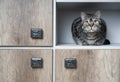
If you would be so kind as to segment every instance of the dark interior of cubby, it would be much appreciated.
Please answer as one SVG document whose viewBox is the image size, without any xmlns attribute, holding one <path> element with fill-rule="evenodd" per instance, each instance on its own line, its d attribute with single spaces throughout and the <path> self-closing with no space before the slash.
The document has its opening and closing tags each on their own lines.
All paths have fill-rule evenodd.
<svg viewBox="0 0 120 82">
<path fill-rule="evenodd" d="M 75 43 L 72 37 L 71 31 L 71 27 L 73 20 L 80 16 L 81 11 L 84 12 L 97 12 L 95 11 L 100 10 L 101 12 L 101 18 L 105 20 L 107 27 L 107 39 L 109 39 L 112 45 L 113 44 L 120 44 L 120 3 L 104 3 L 106 2 L 98 3 L 99 2 L 95 3 L 82 3 L 78 2 L 77 4 L 77 2 L 73 3 L 73 2 L 70 3 L 66 2 L 62 3 L 64 2 L 60 2 L 56 4 L 56 22 L 57 20 L 56 25 L 56 45 L 72 44 L 76 44 Z"/>
</svg>

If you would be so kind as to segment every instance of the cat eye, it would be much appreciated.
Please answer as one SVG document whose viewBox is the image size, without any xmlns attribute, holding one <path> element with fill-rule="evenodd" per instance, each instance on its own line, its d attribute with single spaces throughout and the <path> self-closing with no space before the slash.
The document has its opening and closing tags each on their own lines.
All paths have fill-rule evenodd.
<svg viewBox="0 0 120 82">
<path fill-rule="evenodd" d="M 88 21 L 85 21 L 86 24 L 88 24 Z"/>
<path fill-rule="evenodd" d="M 94 20 L 94 23 L 97 23 L 97 20 Z"/>
</svg>

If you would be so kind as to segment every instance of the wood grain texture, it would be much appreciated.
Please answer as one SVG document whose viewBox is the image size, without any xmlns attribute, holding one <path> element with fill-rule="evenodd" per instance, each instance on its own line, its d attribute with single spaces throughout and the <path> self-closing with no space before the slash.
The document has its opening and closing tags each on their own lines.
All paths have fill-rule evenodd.
<svg viewBox="0 0 120 82">
<path fill-rule="evenodd" d="M 52 0 L 0 0 L 0 46 L 52 46 Z M 31 38 L 31 28 L 42 28 L 44 32 L 44 39 L 42 40 L 40 39 L 36 40 Z"/>
<path fill-rule="evenodd" d="M 0 82 L 52 82 L 52 50 L 0 50 Z M 31 58 L 33 57 L 39 57 L 43 58 L 43 59 L 44 65 L 43 63 L 43 68 L 33 69 L 31 66 Z"/>
<path fill-rule="evenodd" d="M 56 50 L 56 58 L 55 56 L 56 60 L 55 60 L 56 62 L 56 82 L 120 82 L 120 50 Z M 64 59 L 67 58 L 76 58 L 77 60 L 77 69 L 66 69 L 64 66 Z"/>
</svg>

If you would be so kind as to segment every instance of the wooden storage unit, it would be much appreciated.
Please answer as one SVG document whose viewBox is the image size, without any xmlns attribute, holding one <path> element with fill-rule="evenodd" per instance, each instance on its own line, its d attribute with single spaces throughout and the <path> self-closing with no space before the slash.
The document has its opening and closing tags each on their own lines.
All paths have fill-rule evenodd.
<svg viewBox="0 0 120 82">
<path fill-rule="evenodd" d="M 45 51 L 44 49 L 38 50 L 27 49 L 25 50 L 0 50 L 0 82 L 52 82 L 52 50 L 46 49 Z M 43 68 L 32 68 L 31 65 L 31 58 L 42 58 L 43 60 Z"/>
<path fill-rule="evenodd" d="M 52 46 L 52 9 L 52 0 L 0 0 L 0 46 Z M 43 31 L 43 39 L 32 39 L 31 36 L 31 29 L 34 28 L 41 28 Z"/>
<path fill-rule="evenodd" d="M 120 30 L 119 25 L 120 27 L 120 1 L 116 0 L 110 0 L 112 1 L 104 0 L 0 0 L 0 47 L 0 62 L 0 82 L 120 82 L 120 40 L 119 36 Z M 94 46 L 86 46 L 76 45 L 72 38 L 71 29 L 71 25 L 74 19 L 80 16 L 80 11 L 90 12 L 94 12 L 98 10 L 102 11 L 102 17 L 106 22 L 108 30 L 107 31 L 107 39 L 109 39 L 111 43 L 110 45 Z M 31 37 L 31 29 L 43 29 L 43 39 L 36 39 Z M 43 58 L 43 64 L 42 68 L 33 68 L 31 65 L 31 58 Z M 65 66 L 66 59 L 77 59 L 73 63 L 77 64 L 70 67 Z M 68 61 L 68 66 L 70 65 Z M 54 29 L 51 27 L 54 26 Z"/>
<path fill-rule="evenodd" d="M 56 77 L 55 80 L 56 78 L 55 82 L 120 82 L 120 50 L 101 50 L 103 49 L 99 50 L 94 49 L 92 50 L 82 50 L 74 49 L 76 50 L 72 49 L 74 50 L 68 49 L 70 50 L 66 49 L 67 50 L 61 49 L 57 49 L 55 53 L 56 54 L 55 61 L 56 69 L 55 73 Z M 65 68 L 64 61 L 67 58 L 76 58 L 77 62 L 77 68 L 75 69 L 69 69 Z"/>
</svg>

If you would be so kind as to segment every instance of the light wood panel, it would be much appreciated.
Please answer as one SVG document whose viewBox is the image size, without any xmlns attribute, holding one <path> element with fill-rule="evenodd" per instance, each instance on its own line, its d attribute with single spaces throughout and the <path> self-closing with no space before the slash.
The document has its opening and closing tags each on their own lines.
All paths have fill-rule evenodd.
<svg viewBox="0 0 120 82">
<path fill-rule="evenodd" d="M 120 50 L 58 50 L 60 49 L 56 50 L 56 65 L 55 63 L 56 67 L 56 82 L 120 82 Z M 67 58 L 76 58 L 77 60 L 77 69 L 66 69 L 64 66 L 64 59 Z"/>
<path fill-rule="evenodd" d="M 52 46 L 52 0 L 0 0 L 0 46 Z M 33 39 L 31 37 L 31 28 L 42 28 L 44 32 L 44 39 L 37 39 L 39 40 Z"/>
<path fill-rule="evenodd" d="M 52 82 L 52 50 L 0 50 L 0 82 Z M 40 58 L 39 57 L 43 58 L 43 68 L 37 68 L 33 69 L 31 66 L 31 59 L 32 57 L 36 57 Z"/>
</svg>

